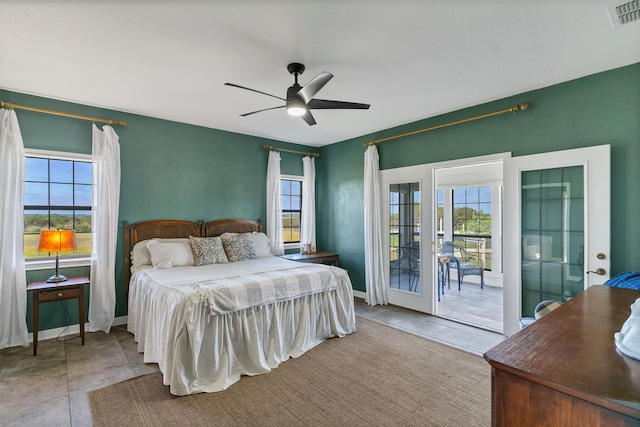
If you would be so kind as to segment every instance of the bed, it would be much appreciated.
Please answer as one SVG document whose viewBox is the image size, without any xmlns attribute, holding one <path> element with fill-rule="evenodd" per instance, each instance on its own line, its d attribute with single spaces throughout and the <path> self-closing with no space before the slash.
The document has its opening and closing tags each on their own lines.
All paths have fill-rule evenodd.
<svg viewBox="0 0 640 427">
<path fill-rule="evenodd" d="M 298 357 L 329 338 L 346 336 L 356 330 L 352 286 L 346 271 L 337 267 L 295 262 L 271 255 L 259 221 L 239 219 L 225 219 L 206 222 L 196 222 L 180 220 L 156 220 L 124 225 L 125 267 L 125 288 L 128 299 L 128 331 L 132 333 L 146 363 L 158 363 L 165 385 L 169 385 L 171 394 L 182 395 L 225 390 L 243 376 L 267 373 L 291 357 Z M 219 252 L 219 240 L 224 243 L 227 263 Z"/>
</svg>

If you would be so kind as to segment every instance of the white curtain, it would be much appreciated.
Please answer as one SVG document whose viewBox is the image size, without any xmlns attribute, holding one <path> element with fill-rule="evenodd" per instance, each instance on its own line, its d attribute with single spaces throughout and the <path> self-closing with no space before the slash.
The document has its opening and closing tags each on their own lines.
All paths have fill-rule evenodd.
<svg viewBox="0 0 640 427">
<path fill-rule="evenodd" d="M 0 349 L 15 346 L 28 346 L 28 334 L 26 322 L 26 277 L 23 246 L 24 219 L 23 215 L 24 201 L 24 182 L 26 167 L 26 161 L 23 143 L 17 117 L 13 110 L 0 109 Z"/>
<path fill-rule="evenodd" d="M 89 331 L 97 331 L 101 330 L 108 333 L 115 318 L 115 268 L 120 186 L 120 151 L 119 138 L 111 126 L 104 126 L 102 131 L 97 128 L 94 123 L 92 149 L 94 184 L 92 229 L 93 237 L 93 244 L 91 260 L 91 276 L 89 310 L 88 314 L 89 326 Z"/>
<path fill-rule="evenodd" d="M 271 243 L 271 248 L 273 255 L 284 255 L 284 247 L 282 227 L 282 220 L 281 197 L 280 189 L 281 185 L 280 162 L 280 154 L 275 151 L 270 151 L 268 161 L 266 186 L 267 198 L 267 234 Z"/>
<path fill-rule="evenodd" d="M 302 193 L 302 214 L 301 223 L 300 242 L 303 244 L 310 243 L 312 248 L 316 249 L 316 230 L 315 207 L 315 165 L 314 158 L 306 155 L 303 159 L 303 170 Z"/>
<path fill-rule="evenodd" d="M 364 203 L 365 263 L 366 302 L 370 305 L 387 304 L 386 287 L 384 268 L 383 243 L 382 237 L 381 196 L 379 165 L 379 157 L 376 145 L 370 145 L 365 153 L 364 164 Z"/>
</svg>

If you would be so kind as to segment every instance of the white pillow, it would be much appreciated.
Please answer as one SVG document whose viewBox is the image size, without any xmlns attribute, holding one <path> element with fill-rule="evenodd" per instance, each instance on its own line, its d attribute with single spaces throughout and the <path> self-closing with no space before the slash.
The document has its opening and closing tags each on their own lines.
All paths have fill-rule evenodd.
<svg viewBox="0 0 640 427">
<path fill-rule="evenodd" d="M 188 238 L 186 242 L 167 242 L 154 239 L 147 243 L 147 247 L 150 253 L 151 261 L 154 268 L 162 269 L 185 266 L 194 266 L 195 264 L 191 245 Z"/>
<path fill-rule="evenodd" d="M 146 239 L 136 243 L 131 251 L 132 271 L 134 271 L 142 266 L 152 266 L 151 255 L 146 245 L 153 239 Z M 187 238 L 158 238 L 152 240 L 157 240 L 161 242 L 182 242 L 186 243 L 190 245 L 190 240 Z"/>
<path fill-rule="evenodd" d="M 264 233 L 260 232 L 253 232 L 251 233 L 247 233 L 252 241 L 256 255 L 261 258 L 263 257 L 272 256 L 270 245 L 270 240 Z"/>
<path fill-rule="evenodd" d="M 142 266 L 151 265 L 151 258 L 149 250 L 147 248 L 147 244 L 151 241 L 147 239 L 137 242 L 132 249 L 131 254 L 131 265 L 132 271 Z"/>
</svg>

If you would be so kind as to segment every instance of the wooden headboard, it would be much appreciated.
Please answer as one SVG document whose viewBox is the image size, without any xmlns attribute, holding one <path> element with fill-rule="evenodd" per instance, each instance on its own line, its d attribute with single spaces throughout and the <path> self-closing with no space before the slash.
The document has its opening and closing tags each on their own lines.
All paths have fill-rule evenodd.
<svg viewBox="0 0 640 427">
<path fill-rule="evenodd" d="M 130 224 L 125 220 L 124 225 L 124 269 L 125 291 L 126 296 L 128 299 L 128 291 L 131 272 L 131 253 L 135 244 L 141 241 L 156 238 L 188 238 L 189 236 L 200 237 L 213 237 L 221 235 L 227 232 L 241 233 L 254 231 L 258 232 L 262 231 L 261 220 L 233 219 L 222 219 L 206 222 L 200 221 L 196 222 L 184 220 L 153 220 Z"/>
<path fill-rule="evenodd" d="M 214 237 L 222 235 L 226 232 L 235 233 L 258 232 L 262 231 L 261 220 L 256 221 L 240 219 L 223 219 L 221 220 L 216 220 L 203 223 L 202 233 L 203 231 L 202 237 Z"/>
</svg>

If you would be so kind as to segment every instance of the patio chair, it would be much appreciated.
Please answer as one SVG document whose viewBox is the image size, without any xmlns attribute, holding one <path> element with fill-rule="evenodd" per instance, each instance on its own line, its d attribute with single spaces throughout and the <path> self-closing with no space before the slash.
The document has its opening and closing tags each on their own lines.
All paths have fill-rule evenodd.
<svg viewBox="0 0 640 427">
<path fill-rule="evenodd" d="M 450 255 L 450 267 L 456 269 L 458 280 L 458 290 L 461 290 L 461 284 L 465 276 L 472 275 L 476 275 L 480 276 L 481 290 L 484 285 L 484 267 L 482 259 L 476 256 L 467 253 L 464 249 L 450 241 L 444 241 L 441 246 L 440 255 Z"/>
<path fill-rule="evenodd" d="M 410 274 L 409 291 L 415 291 L 419 282 L 419 263 L 420 251 L 419 242 L 410 242 L 400 247 L 400 256 L 395 260 L 390 262 L 391 274 L 400 269 L 401 269 Z"/>
<path fill-rule="evenodd" d="M 420 242 L 415 241 L 405 245 L 405 249 L 408 255 L 409 268 L 412 274 L 409 291 L 416 291 L 420 278 Z"/>
</svg>

